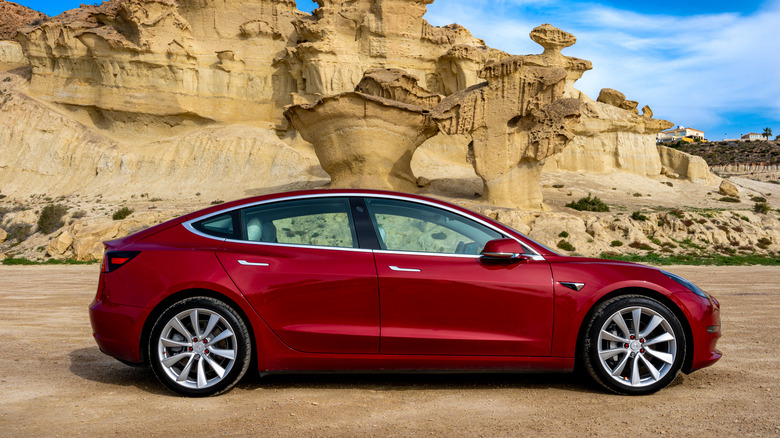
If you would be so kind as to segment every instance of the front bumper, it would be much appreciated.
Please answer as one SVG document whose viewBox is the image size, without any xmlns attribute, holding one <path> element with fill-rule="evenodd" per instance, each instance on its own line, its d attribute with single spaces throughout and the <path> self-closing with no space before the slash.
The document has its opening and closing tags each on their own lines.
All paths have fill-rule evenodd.
<svg viewBox="0 0 780 438">
<path fill-rule="evenodd" d="M 684 299 L 689 319 L 692 337 L 692 344 L 691 359 L 683 371 L 687 373 L 712 365 L 722 357 L 722 353 L 717 347 L 717 343 L 722 333 L 719 301 L 711 297 L 707 300 L 703 299 L 692 293 L 675 294 L 675 297 Z"/>
</svg>

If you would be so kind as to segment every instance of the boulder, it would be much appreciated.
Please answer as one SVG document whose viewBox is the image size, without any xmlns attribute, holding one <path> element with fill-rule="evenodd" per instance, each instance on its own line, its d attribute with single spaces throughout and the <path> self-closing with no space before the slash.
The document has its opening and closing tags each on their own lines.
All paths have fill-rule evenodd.
<svg viewBox="0 0 780 438">
<path fill-rule="evenodd" d="M 735 197 L 739 197 L 739 191 L 736 185 L 735 185 L 729 181 L 724 179 L 721 183 L 719 187 L 719 193 L 726 196 Z"/>
<path fill-rule="evenodd" d="M 617 107 L 621 107 L 621 106 L 626 100 L 625 94 L 613 89 L 605 88 L 600 91 L 600 93 L 596 101 Z"/>
<path fill-rule="evenodd" d="M 47 254 L 53 257 L 60 257 L 66 254 L 67 251 L 70 250 L 74 240 L 72 235 L 68 231 L 64 231 L 58 236 L 51 240 L 46 249 Z"/>
<path fill-rule="evenodd" d="M 618 106 L 621 108 L 631 112 L 635 114 L 639 114 L 639 112 L 637 108 L 639 104 L 637 101 L 627 100 L 626 100 Z"/>
<path fill-rule="evenodd" d="M 4 243 L 7 238 L 7 232 L 1 228 L 0 229 L 0 243 Z"/>
</svg>

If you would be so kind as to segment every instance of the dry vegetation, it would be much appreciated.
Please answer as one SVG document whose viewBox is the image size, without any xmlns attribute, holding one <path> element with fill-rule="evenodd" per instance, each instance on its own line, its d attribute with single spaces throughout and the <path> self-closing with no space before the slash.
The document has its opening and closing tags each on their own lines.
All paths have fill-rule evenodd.
<svg viewBox="0 0 780 438">
<path fill-rule="evenodd" d="M 751 141 L 713 142 L 679 143 L 670 146 L 683 152 L 700 156 L 711 166 L 734 164 L 752 164 L 775 165 L 780 164 L 780 141 L 772 141 L 755 140 Z"/>
</svg>

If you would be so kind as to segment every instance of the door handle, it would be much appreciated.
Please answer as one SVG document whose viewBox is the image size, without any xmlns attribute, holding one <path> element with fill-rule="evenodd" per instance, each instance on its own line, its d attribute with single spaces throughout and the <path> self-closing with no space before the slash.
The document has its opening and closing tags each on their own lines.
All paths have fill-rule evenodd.
<svg viewBox="0 0 780 438">
<path fill-rule="evenodd" d="M 401 268 L 397 266 L 390 265 L 389 268 L 394 271 L 407 272 L 421 272 L 421 270 L 420 269 L 412 268 Z"/>
<path fill-rule="evenodd" d="M 249 266 L 258 266 L 267 267 L 270 265 L 267 263 L 259 263 L 249 262 L 245 260 L 238 260 L 238 262 L 240 265 Z"/>
</svg>

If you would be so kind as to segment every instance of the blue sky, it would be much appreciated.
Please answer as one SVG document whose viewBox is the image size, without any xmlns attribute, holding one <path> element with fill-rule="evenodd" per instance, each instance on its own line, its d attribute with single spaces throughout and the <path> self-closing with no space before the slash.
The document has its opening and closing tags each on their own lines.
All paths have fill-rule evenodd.
<svg viewBox="0 0 780 438">
<path fill-rule="evenodd" d="M 655 117 L 703 130 L 709 139 L 737 138 L 740 134 L 763 131 L 767 126 L 780 135 L 780 38 L 776 35 L 780 22 L 780 0 L 638 1 L 597 0 L 589 1 L 561 0 L 435 0 L 425 17 L 432 25 L 461 24 L 490 46 L 515 54 L 539 53 L 541 48 L 530 40 L 528 33 L 538 24 L 549 23 L 577 36 L 578 44 L 565 50 L 564 54 L 590 60 L 594 66 L 577 84 L 577 88 L 596 99 L 601 88 L 614 88 L 654 110 Z M 22 4 L 52 16 L 77 6 L 83 1 L 16 0 Z M 310 11 L 317 5 L 309 0 L 298 0 L 300 10 Z"/>
</svg>

